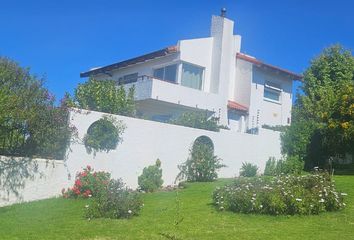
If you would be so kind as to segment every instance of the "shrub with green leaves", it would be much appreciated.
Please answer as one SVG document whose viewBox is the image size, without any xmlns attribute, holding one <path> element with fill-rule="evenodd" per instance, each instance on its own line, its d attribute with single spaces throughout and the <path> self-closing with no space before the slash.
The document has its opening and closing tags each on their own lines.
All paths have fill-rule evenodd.
<svg viewBox="0 0 354 240">
<path fill-rule="evenodd" d="M 318 214 L 327 211 L 334 211 L 344 208 L 343 196 L 347 195 L 336 190 L 334 183 L 330 178 L 329 174 L 325 173 L 317 173 L 310 175 L 305 175 L 301 176 L 295 175 L 283 175 L 275 177 L 237 178 L 232 184 L 222 187 L 217 187 L 213 194 L 213 202 L 219 210 L 227 210 L 242 213 L 251 213 L 277 215 L 288 215 L 301 214 L 305 215 L 312 214 Z"/>
<path fill-rule="evenodd" d="M 162 187 L 163 182 L 162 177 L 161 160 L 157 159 L 155 164 L 144 168 L 142 173 L 138 178 L 138 184 L 140 189 L 146 192 L 153 192 L 157 190 Z"/>
<path fill-rule="evenodd" d="M 245 177 L 253 177 L 257 175 L 258 168 L 257 165 L 250 163 L 245 162 L 241 164 L 243 165 L 242 166 L 240 170 L 240 176 Z"/>
<path fill-rule="evenodd" d="M 209 117 L 206 113 L 186 112 L 182 114 L 177 118 L 172 120 L 171 119 L 170 123 L 183 126 L 195 128 L 208 130 L 213 131 L 218 131 L 221 129 L 219 128 L 224 128 L 224 126 L 219 126 L 218 123 L 218 119 L 214 117 Z"/>
<path fill-rule="evenodd" d="M 140 192 L 133 191 L 125 186 L 121 179 L 116 180 L 112 179 L 109 183 L 105 190 L 98 195 L 94 198 L 92 198 L 90 203 L 85 206 L 85 216 L 87 219 L 100 218 L 108 218 L 112 219 L 127 218 L 138 215 L 143 205 Z"/>
<path fill-rule="evenodd" d="M 126 127 L 122 122 L 123 121 L 118 121 L 113 118 L 108 116 L 105 116 L 95 122 L 88 128 L 87 133 L 84 137 L 84 141 L 85 147 L 88 153 L 94 152 L 95 153 L 100 151 L 104 151 L 108 152 L 116 148 L 119 142 L 123 140 L 121 136 L 124 131 Z"/>
<path fill-rule="evenodd" d="M 208 144 L 201 141 L 196 141 L 191 150 L 190 151 L 190 155 L 186 162 L 178 166 L 180 172 L 176 179 L 181 180 L 186 180 L 192 182 L 206 182 L 215 180 L 217 177 L 217 171 L 221 168 L 226 166 L 221 163 L 221 159 L 217 157 L 214 153 L 213 148 Z"/>
<path fill-rule="evenodd" d="M 282 174 L 301 174 L 303 170 L 304 166 L 304 162 L 300 160 L 297 156 L 289 156 L 284 159 L 277 160 L 273 157 L 274 158 L 269 158 L 266 164 L 264 171 L 264 175 L 269 176 L 274 176 Z"/>
</svg>

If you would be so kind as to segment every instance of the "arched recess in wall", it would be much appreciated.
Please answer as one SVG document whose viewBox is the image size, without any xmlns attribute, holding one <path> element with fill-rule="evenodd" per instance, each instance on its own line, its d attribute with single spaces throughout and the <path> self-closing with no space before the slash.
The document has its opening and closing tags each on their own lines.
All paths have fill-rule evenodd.
<svg viewBox="0 0 354 240">
<path fill-rule="evenodd" d="M 112 150 L 116 149 L 117 145 L 123 140 L 121 136 L 124 131 L 126 127 L 124 123 L 121 121 L 116 120 L 111 117 L 105 116 L 91 124 L 86 133 L 83 140 L 86 149 L 88 153 L 94 153 L 103 151 L 108 152 Z"/>
<path fill-rule="evenodd" d="M 207 136 L 203 135 L 196 138 L 196 139 L 193 144 L 193 148 L 197 145 L 203 144 L 204 145 L 208 146 L 212 151 L 214 154 L 214 146 L 213 141 Z"/>
</svg>

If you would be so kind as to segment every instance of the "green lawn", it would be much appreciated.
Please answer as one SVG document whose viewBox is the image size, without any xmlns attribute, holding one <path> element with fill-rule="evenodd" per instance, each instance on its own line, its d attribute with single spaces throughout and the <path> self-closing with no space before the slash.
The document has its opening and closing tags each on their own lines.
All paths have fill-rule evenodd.
<svg viewBox="0 0 354 240">
<path fill-rule="evenodd" d="M 217 212 L 211 204 L 211 194 L 216 185 L 221 185 L 230 180 L 222 180 L 212 183 L 197 183 L 189 185 L 186 189 L 179 191 L 179 197 L 181 205 L 180 215 L 184 218 L 177 228 L 173 225 L 176 218 L 176 192 L 163 192 L 144 195 L 144 201 L 145 205 L 140 216 L 127 220 L 116 220 L 102 219 L 89 221 L 83 218 L 83 210 L 88 200 L 53 199 L 15 205 L 10 207 L 0 208 L 0 239 L 100 239 L 104 240 L 115 239 L 167 239 L 159 234 L 162 233 L 173 234 L 180 239 L 288 239 L 354 239 L 354 176 L 336 176 L 336 181 L 338 189 L 347 193 L 346 201 L 347 205 L 346 209 L 339 212 L 327 213 L 316 216 L 280 216 L 280 217 L 238 214 L 226 212 Z"/>
</svg>

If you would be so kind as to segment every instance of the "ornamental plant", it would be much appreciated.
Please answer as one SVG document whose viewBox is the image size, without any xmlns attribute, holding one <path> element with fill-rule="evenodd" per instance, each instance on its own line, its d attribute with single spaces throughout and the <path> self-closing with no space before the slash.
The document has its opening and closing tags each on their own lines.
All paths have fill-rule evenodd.
<svg viewBox="0 0 354 240">
<path fill-rule="evenodd" d="M 240 176 L 245 177 L 253 177 L 257 175 L 258 168 L 257 165 L 251 163 L 245 162 L 241 164 L 243 165 L 242 166 L 240 170 Z"/>
<path fill-rule="evenodd" d="M 225 186 L 216 188 L 213 194 L 213 202 L 219 210 L 226 210 L 234 212 L 245 213 L 267 214 L 272 215 L 291 215 L 300 214 L 302 215 L 317 214 L 328 211 L 335 211 L 344 208 L 345 204 L 342 197 L 347 195 L 336 190 L 335 186 L 328 173 L 319 173 L 317 172 L 313 174 L 300 176 L 296 175 L 283 175 L 275 177 L 237 178 L 233 183 Z"/>
<path fill-rule="evenodd" d="M 89 204 L 85 206 L 85 217 L 89 220 L 95 218 L 111 218 L 109 219 L 128 218 L 138 215 L 143 205 L 140 193 L 127 188 L 121 179 L 115 180 L 111 179 L 108 184 L 104 189 L 104 191 L 100 191 L 97 196 L 93 198 Z"/>
<path fill-rule="evenodd" d="M 221 163 L 222 160 L 215 155 L 212 147 L 208 144 L 201 142 L 196 142 L 190 151 L 190 155 L 186 162 L 178 166 L 180 172 L 177 176 L 176 180 L 186 180 L 190 182 L 207 182 L 215 180 L 217 177 L 217 171 L 226 165 Z"/>
<path fill-rule="evenodd" d="M 89 153 L 93 152 L 95 156 L 96 152 L 104 151 L 107 152 L 116 148 L 119 143 L 123 140 L 121 136 L 123 134 L 126 127 L 124 123 L 109 116 L 103 116 L 102 118 L 95 122 L 88 128 L 87 133 L 84 137 L 84 144 L 87 151 Z"/>
<path fill-rule="evenodd" d="M 155 164 L 144 168 L 142 173 L 138 178 L 138 184 L 140 189 L 146 192 L 153 192 L 157 190 L 162 187 L 163 182 L 162 177 L 161 160 L 157 159 Z"/>
<path fill-rule="evenodd" d="M 81 172 L 77 173 L 75 180 L 74 187 L 66 189 L 62 189 L 62 194 L 64 198 L 79 198 L 79 197 L 83 198 L 94 197 L 98 196 L 101 192 L 105 190 L 110 180 L 110 173 L 102 171 L 95 172 L 89 165 Z"/>
</svg>

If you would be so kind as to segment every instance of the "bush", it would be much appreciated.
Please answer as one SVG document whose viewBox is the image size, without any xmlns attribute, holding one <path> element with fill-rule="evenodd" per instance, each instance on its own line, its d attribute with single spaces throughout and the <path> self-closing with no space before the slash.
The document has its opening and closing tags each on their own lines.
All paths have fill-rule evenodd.
<svg viewBox="0 0 354 240">
<path fill-rule="evenodd" d="M 253 177 L 257 175 L 258 167 L 255 165 L 251 163 L 244 162 L 243 164 L 242 162 L 242 166 L 240 170 L 240 176 L 245 177 Z"/>
<path fill-rule="evenodd" d="M 298 176 L 292 175 L 284 175 L 276 177 L 240 178 L 235 180 L 232 184 L 222 187 L 217 188 L 213 194 L 213 201 L 219 210 L 226 210 L 243 213 L 252 213 L 276 215 L 313 214 L 318 214 L 321 212 L 338 210 L 344 207 L 343 197 L 346 193 L 339 193 L 335 188 L 334 184 L 330 179 L 328 174 L 322 173 L 318 173 L 311 175 Z"/>
<path fill-rule="evenodd" d="M 212 181 L 217 178 L 217 171 L 221 168 L 226 166 L 221 163 L 221 159 L 214 155 L 212 147 L 208 144 L 207 144 L 200 141 L 195 143 L 190 151 L 190 156 L 184 164 L 178 166 L 180 172 L 176 179 L 181 180 L 185 179 L 191 182 L 205 182 Z"/>
<path fill-rule="evenodd" d="M 116 148 L 119 142 L 123 140 L 121 136 L 125 129 L 126 128 L 122 121 L 117 121 L 111 117 L 105 116 L 95 122 L 88 128 L 87 133 L 84 137 L 84 144 L 86 149 L 88 153 L 94 152 L 94 155 L 98 151 L 104 151 L 108 152 Z"/>
<path fill-rule="evenodd" d="M 157 190 L 161 187 L 163 183 L 162 176 L 161 161 L 157 158 L 155 165 L 148 166 L 143 169 L 143 173 L 138 177 L 138 184 L 140 189 L 147 192 L 153 192 Z"/>
<path fill-rule="evenodd" d="M 218 119 L 214 117 L 208 117 L 206 113 L 186 112 L 182 114 L 176 119 L 174 119 L 170 121 L 171 124 L 180 125 L 188 127 L 196 128 L 201 129 L 213 131 L 219 131 L 220 128 L 226 128 L 223 126 L 219 126 L 218 123 Z"/>
<path fill-rule="evenodd" d="M 277 161 L 275 158 L 269 158 L 266 164 L 264 172 L 264 175 L 269 176 L 274 176 L 282 174 L 300 174 L 303 170 L 304 166 L 304 162 L 299 159 L 298 157 L 293 156 L 289 156 L 285 159 L 281 159 Z"/>
<path fill-rule="evenodd" d="M 75 107 L 102 112 L 121 115 L 134 117 L 136 113 L 135 101 L 134 100 L 135 88 L 133 87 L 126 91 L 123 86 L 117 87 L 115 81 L 107 79 L 103 80 L 98 80 L 91 78 L 87 82 L 78 85 L 78 86 L 75 90 L 73 104 Z"/>
<path fill-rule="evenodd" d="M 75 180 L 74 186 L 66 190 L 62 188 L 62 193 L 64 198 L 73 198 L 84 197 L 82 198 L 94 197 L 98 195 L 103 191 L 104 191 L 108 184 L 110 179 L 110 174 L 106 172 L 101 171 L 96 173 L 89 165 L 81 172 L 77 173 Z"/>
<path fill-rule="evenodd" d="M 100 192 L 100 194 L 94 198 L 90 204 L 86 205 L 85 217 L 89 219 L 96 218 L 109 218 L 113 219 L 124 218 L 129 218 L 139 214 L 140 210 L 143 206 L 141 196 L 138 192 L 133 191 L 125 186 L 121 179 L 116 180 L 112 179 L 107 186 L 104 191 Z"/>
<path fill-rule="evenodd" d="M 276 176 L 277 174 L 277 162 L 275 158 L 274 157 L 270 157 L 267 161 L 265 166 L 264 173 L 265 176 Z"/>
</svg>

